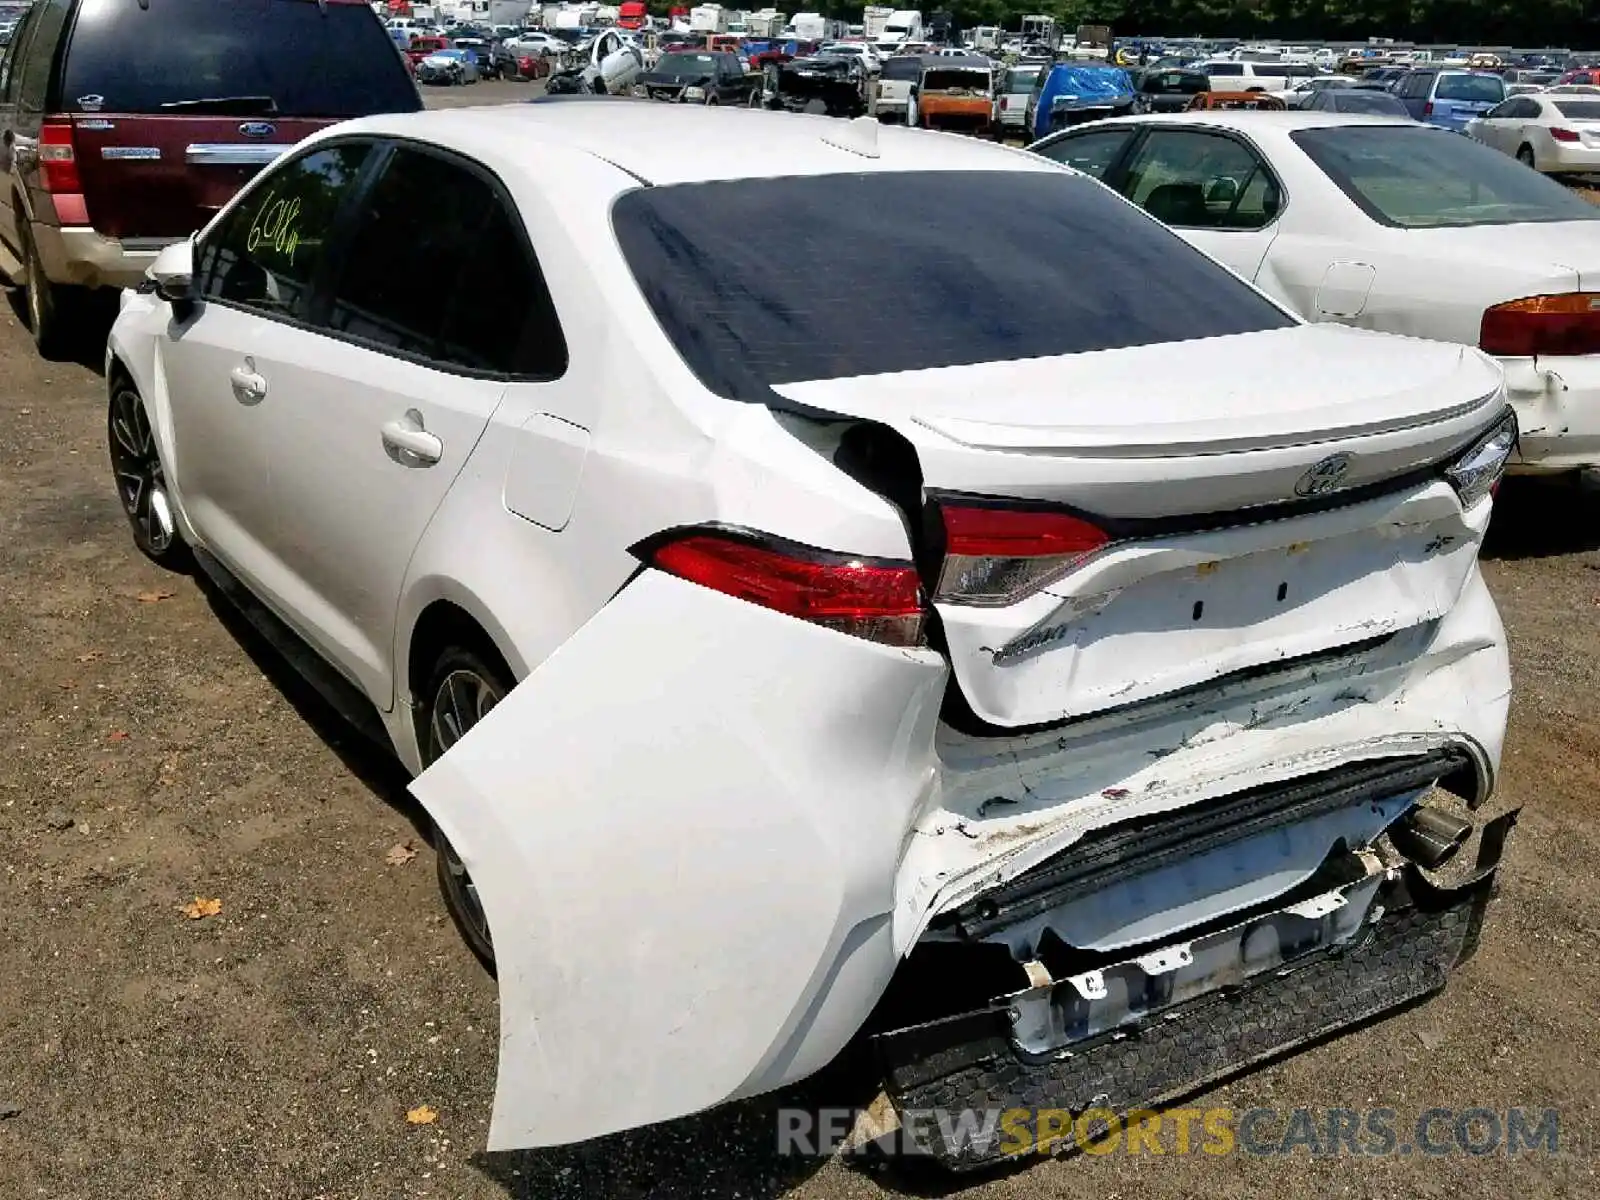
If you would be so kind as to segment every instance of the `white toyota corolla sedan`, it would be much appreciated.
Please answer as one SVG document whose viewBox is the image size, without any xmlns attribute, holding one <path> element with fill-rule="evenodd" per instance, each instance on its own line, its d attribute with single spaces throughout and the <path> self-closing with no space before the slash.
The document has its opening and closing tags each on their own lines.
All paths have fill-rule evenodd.
<svg viewBox="0 0 1600 1200">
<path fill-rule="evenodd" d="M 1093 174 L 1305 318 L 1455 342 L 1492 352 L 1504 364 L 1508 393 L 1521 421 L 1521 447 L 1512 469 L 1550 474 L 1600 467 L 1600 209 L 1557 183 L 1476 142 L 1412 121 L 1316 112 L 1207 111 L 1085 124 L 1029 148 Z"/>
<path fill-rule="evenodd" d="M 1303 322 L 1094 181 L 1042 158 L 982 142 L 827 118 L 576 101 L 362 119 L 319 133 L 262 173 L 191 242 L 166 250 L 114 325 L 107 364 L 111 460 L 138 546 L 163 564 L 193 560 L 353 716 L 393 746 L 433 822 L 445 897 L 469 941 L 498 967 L 503 1035 L 491 1146 L 567 1143 L 777 1088 L 828 1063 L 877 1009 L 888 1087 L 898 1106 L 1139 1105 L 1433 990 L 1470 954 L 1510 815 L 1485 820 L 1501 751 L 1510 688 L 1505 640 L 1476 558 L 1515 430 L 1496 363 L 1472 349 Z M 1478 828 L 1483 849 L 1464 883 L 1429 876 Z M 993 1157 L 1004 1147 L 962 1136 L 933 1146 L 947 1160 Z"/>
</svg>

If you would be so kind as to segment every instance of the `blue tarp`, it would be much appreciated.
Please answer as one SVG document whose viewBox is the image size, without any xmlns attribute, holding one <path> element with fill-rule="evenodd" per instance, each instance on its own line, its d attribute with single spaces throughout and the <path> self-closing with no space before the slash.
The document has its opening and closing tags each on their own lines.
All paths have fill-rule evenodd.
<svg viewBox="0 0 1600 1200">
<path fill-rule="evenodd" d="M 1052 131 L 1051 114 L 1059 108 L 1130 108 L 1134 100 L 1134 88 L 1128 72 L 1122 68 L 1096 65 L 1058 64 L 1052 70 L 1043 87 L 1035 114 L 1034 138 L 1041 138 Z M 1059 107 L 1055 102 L 1058 98 L 1063 102 Z"/>
</svg>

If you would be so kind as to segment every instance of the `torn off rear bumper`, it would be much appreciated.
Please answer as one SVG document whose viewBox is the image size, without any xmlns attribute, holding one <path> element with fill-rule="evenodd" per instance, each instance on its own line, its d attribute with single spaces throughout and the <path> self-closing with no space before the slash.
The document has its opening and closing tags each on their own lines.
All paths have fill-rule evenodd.
<svg viewBox="0 0 1600 1200">
<path fill-rule="evenodd" d="M 1027 1110 L 1108 1111 L 1119 1116 L 1173 1101 L 1256 1064 L 1435 992 L 1475 950 L 1507 836 L 1518 815 L 1514 810 L 1484 825 L 1476 869 L 1464 883 L 1440 887 L 1410 863 L 1383 871 L 1356 930 L 1340 929 L 1334 912 L 1297 904 L 1306 921 L 1322 921 L 1328 936 L 1316 950 L 1286 960 L 1281 966 L 1172 1004 L 1128 1015 L 1126 975 L 1141 970 L 1178 973 L 1201 954 L 1154 954 L 1099 972 L 1031 988 L 980 1010 L 879 1035 L 876 1041 L 885 1069 L 888 1094 L 899 1113 Z M 920 1122 L 923 1144 L 945 1165 L 958 1170 L 991 1165 L 1013 1152 L 996 1139 L 974 1139 L 960 1121 Z M 1096 1005 L 1124 1014 L 1123 1022 L 1097 1031 Z M 1284 911 L 1258 919 L 1281 937 Z M 1069 1026 L 1088 1035 L 1060 1046 L 1063 1030 Z"/>
</svg>

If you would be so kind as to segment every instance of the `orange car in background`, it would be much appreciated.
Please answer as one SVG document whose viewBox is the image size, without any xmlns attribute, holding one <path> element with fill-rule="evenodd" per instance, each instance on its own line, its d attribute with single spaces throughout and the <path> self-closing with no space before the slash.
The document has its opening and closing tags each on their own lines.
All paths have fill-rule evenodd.
<svg viewBox="0 0 1600 1200">
<path fill-rule="evenodd" d="M 994 62 L 985 58 L 937 57 L 925 61 L 914 95 L 917 124 L 924 128 L 989 134 L 995 123 Z"/>
</svg>

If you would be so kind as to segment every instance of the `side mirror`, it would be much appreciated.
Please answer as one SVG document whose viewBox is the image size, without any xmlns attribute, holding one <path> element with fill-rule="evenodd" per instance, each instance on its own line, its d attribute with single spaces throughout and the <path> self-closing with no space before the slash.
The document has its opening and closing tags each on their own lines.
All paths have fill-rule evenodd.
<svg viewBox="0 0 1600 1200">
<path fill-rule="evenodd" d="M 146 281 L 149 291 L 172 305 L 179 316 L 186 316 L 198 298 L 193 279 L 193 259 L 194 243 L 192 239 L 165 247 L 146 271 Z"/>
</svg>

